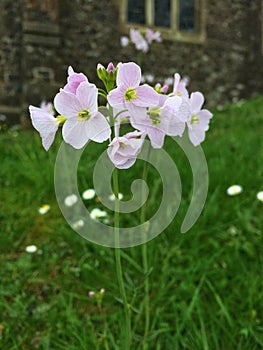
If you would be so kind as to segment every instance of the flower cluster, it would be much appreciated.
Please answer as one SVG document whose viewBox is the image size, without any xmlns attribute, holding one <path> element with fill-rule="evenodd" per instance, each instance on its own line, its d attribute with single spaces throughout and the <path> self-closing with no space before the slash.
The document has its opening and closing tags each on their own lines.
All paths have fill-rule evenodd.
<svg viewBox="0 0 263 350">
<path fill-rule="evenodd" d="M 30 106 L 29 110 L 33 125 L 39 132 L 43 146 L 47 151 L 52 143 L 59 126 L 62 126 L 62 133 L 64 141 L 77 149 L 83 148 L 90 140 L 101 143 L 108 140 L 108 156 L 116 167 L 122 169 L 129 168 L 134 164 L 146 137 L 149 138 L 153 148 L 163 148 L 165 136 L 182 136 L 187 127 L 189 138 L 195 147 L 205 140 L 205 133 L 208 129 L 212 114 L 207 110 L 202 108 L 204 97 L 200 92 L 188 93 L 185 80 L 181 80 L 179 73 L 174 74 L 174 83 L 172 93 L 168 93 L 157 87 L 153 88 L 147 84 L 141 84 L 141 68 L 133 62 L 119 63 L 116 68 L 111 62 L 106 69 L 99 64 L 97 70 L 98 76 L 104 84 L 105 89 L 99 89 L 82 73 L 77 73 L 69 66 L 67 84 L 58 92 L 54 99 L 54 109 L 41 108 Z M 121 134 L 121 125 L 128 122 L 133 129 L 125 134 Z M 103 115 L 98 104 L 98 95 L 102 96 L 106 101 Z"/>
<path fill-rule="evenodd" d="M 128 46 L 130 42 L 134 44 L 136 49 L 145 53 L 149 51 L 149 47 L 154 41 L 158 42 L 162 41 L 161 37 L 161 33 L 158 31 L 154 32 L 153 30 L 149 28 L 145 29 L 137 29 L 131 28 L 130 31 L 130 39 L 126 36 L 122 36 L 120 40 L 120 43 L 122 47 L 124 47 Z"/>
</svg>

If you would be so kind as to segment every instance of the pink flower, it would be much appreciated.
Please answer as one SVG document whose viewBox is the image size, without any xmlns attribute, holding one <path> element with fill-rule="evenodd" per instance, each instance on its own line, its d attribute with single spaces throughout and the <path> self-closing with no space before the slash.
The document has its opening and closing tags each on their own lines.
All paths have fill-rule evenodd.
<svg viewBox="0 0 263 350">
<path fill-rule="evenodd" d="M 153 30 L 148 28 L 149 29 L 146 29 L 145 37 L 149 44 L 153 43 L 151 42 L 154 41 L 160 42 L 162 41 L 161 37 L 161 33 L 158 31 L 154 32 Z"/>
<path fill-rule="evenodd" d="M 94 291 L 89 291 L 88 295 L 89 293 L 89 297 L 94 297 L 95 293 Z"/>
<path fill-rule="evenodd" d="M 141 70 L 139 66 L 132 62 L 122 64 L 121 62 L 118 66 L 117 78 L 116 79 L 117 87 L 109 93 L 108 97 L 108 101 L 112 107 L 115 107 L 125 109 L 132 105 L 143 107 L 147 107 L 154 106 L 159 103 L 159 95 L 151 87 L 146 84 L 139 86 L 141 79 Z"/>
<path fill-rule="evenodd" d="M 131 40 L 135 45 L 136 49 L 140 51 L 147 52 L 149 48 L 149 46 L 147 42 L 142 35 L 140 31 L 140 30 L 135 29 L 131 28 L 130 31 L 130 36 Z"/>
<path fill-rule="evenodd" d="M 42 101 L 40 104 L 40 108 L 45 111 L 54 116 L 55 114 L 55 112 L 53 108 L 53 104 L 50 102 Z"/>
<path fill-rule="evenodd" d="M 189 94 L 186 88 L 187 82 L 185 80 L 181 79 L 180 75 L 177 73 L 175 73 L 174 78 L 173 94 L 176 96 L 182 96 L 184 98 L 188 98 L 189 96 Z"/>
<path fill-rule="evenodd" d="M 205 133 L 209 128 L 209 122 L 213 115 L 210 111 L 201 108 L 204 102 L 204 96 L 199 92 L 195 92 L 191 94 L 189 103 L 190 105 L 191 116 L 188 120 L 187 124 L 189 137 L 194 146 L 196 146 L 203 142 L 205 138 Z"/>
<path fill-rule="evenodd" d="M 144 140 L 144 136 L 142 132 L 134 131 L 123 136 L 114 138 L 109 145 L 107 152 L 110 159 L 116 168 L 122 169 L 126 169 L 132 166 L 135 162 L 137 157 L 141 150 Z"/>
<path fill-rule="evenodd" d="M 82 73 L 75 73 L 72 67 L 70 66 L 68 69 L 68 73 L 67 84 L 63 87 L 64 91 L 74 93 L 72 94 L 76 94 L 76 91 L 81 82 L 85 82 L 84 81 L 88 82 L 88 78 Z"/>
<path fill-rule="evenodd" d="M 46 110 L 41 108 L 35 107 L 31 105 L 32 106 L 29 106 L 30 115 L 34 128 L 39 132 L 42 139 L 42 144 L 45 150 L 47 151 L 50 147 L 54 140 L 56 132 L 57 132 L 59 125 L 59 119 L 55 118 L 52 114 L 48 113 Z"/>
<path fill-rule="evenodd" d="M 181 136 L 183 133 L 185 128 L 185 124 L 187 120 L 187 113 L 179 113 L 182 102 L 182 98 L 176 96 L 170 97 L 162 96 L 165 98 L 164 103 L 160 106 L 156 106 L 152 108 L 143 108 L 133 107 L 131 115 L 131 123 L 133 127 L 141 131 L 145 132 L 148 136 L 151 142 L 152 148 L 160 148 L 163 146 L 165 135 L 174 136 Z"/>
<path fill-rule="evenodd" d="M 127 47 L 129 43 L 129 38 L 126 36 L 122 36 L 120 40 L 120 43 L 122 47 Z"/>
<path fill-rule="evenodd" d="M 66 92 L 63 88 L 55 97 L 54 102 L 56 110 L 61 114 L 67 118 L 62 130 L 64 140 L 75 148 L 80 149 L 90 140 L 97 142 L 102 142 L 106 140 L 110 137 L 111 131 L 110 127 L 106 119 L 98 110 L 97 100 L 98 94 L 98 90 L 96 86 L 85 81 L 85 82 L 80 83 L 76 90 L 76 94 Z"/>
</svg>

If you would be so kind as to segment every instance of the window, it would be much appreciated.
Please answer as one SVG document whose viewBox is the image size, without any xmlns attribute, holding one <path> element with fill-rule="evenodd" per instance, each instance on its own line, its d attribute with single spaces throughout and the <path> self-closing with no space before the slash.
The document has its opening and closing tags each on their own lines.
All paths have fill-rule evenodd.
<svg viewBox="0 0 263 350">
<path fill-rule="evenodd" d="M 128 29 L 131 27 L 155 27 L 162 32 L 164 38 L 184 41 L 203 42 L 205 38 L 204 21 L 203 15 L 204 11 L 204 0 L 121 0 L 121 23 L 123 28 Z"/>
</svg>

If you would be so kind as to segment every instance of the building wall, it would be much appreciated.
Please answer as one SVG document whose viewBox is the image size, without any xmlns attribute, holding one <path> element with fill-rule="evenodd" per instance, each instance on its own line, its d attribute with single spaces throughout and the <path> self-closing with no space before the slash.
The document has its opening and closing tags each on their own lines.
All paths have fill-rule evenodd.
<svg viewBox="0 0 263 350">
<path fill-rule="evenodd" d="M 91 81 L 97 83 L 96 66 L 98 62 L 106 64 L 110 61 L 114 62 L 134 60 L 137 55 L 134 47 L 121 48 L 119 42 L 121 35 L 125 34 L 119 23 L 120 13 L 120 0 L 16 0 L 1 0 L 0 9 L 2 16 L 0 23 L 0 114 L 7 114 L 11 120 L 22 114 L 27 117 L 27 108 L 29 104 L 39 104 L 41 100 L 50 100 L 58 90 L 65 83 L 67 67 L 71 64 L 75 70 L 85 72 Z M 172 75 L 176 72 L 190 77 L 190 91 L 200 90 L 204 92 L 209 106 L 221 104 L 244 97 L 249 97 L 255 93 L 262 93 L 262 63 L 262 34 L 260 18 L 262 0 L 205 0 L 205 11 L 204 15 L 206 39 L 203 43 L 189 43 L 164 40 L 161 44 L 154 45 L 143 61 L 143 72 L 150 73 L 161 79 Z"/>
</svg>

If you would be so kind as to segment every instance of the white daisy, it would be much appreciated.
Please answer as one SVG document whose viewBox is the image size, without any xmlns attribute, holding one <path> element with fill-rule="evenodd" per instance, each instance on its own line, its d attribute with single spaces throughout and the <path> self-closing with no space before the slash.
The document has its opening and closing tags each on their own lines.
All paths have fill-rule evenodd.
<svg viewBox="0 0 263 350">
<path fill-rule="evenodd" d="M 102 217 L 106 217 L 107 216 L 107 212 L 103 211 L 98 208 L 94 208 L 90 213 L 90 217 L 95 220 Z"/>
<path fill-rule="evenodd" d="M 243 189 L 241 186 L 237 185 L 232 185 L 234 186 L 230 186 L 227 190 L 227 194 L 231 196 L 234 196 L 240 194 L 243 190 Z"/>
<path fill-rule="evenodd" d="M 89 189 L 85 190 L 82 194 L 83 199 L 87 200 L 90 199 L 94 198 L 95 194 L 96 194 L 94 189 Z"/>
<path fill-rule="evenodd" d="M 73 194 L 68 196 L 67 196 L 64 201 L 64 204 L 69 207 L 74 205 L 76 203 L 78 199 L 77 195 Z"/>
<path fill-rule="evenodd" d="M 108 197 L 110 201 L 114 201 L 116 197 L 115 196 L 114 194 L 110 194 L 112 195 L 108 195 L 110 196 Z M 121 200 L 123 199 L 123 194 L 122 193 L 118 193 L 118 199 Z"/>
<path fill-rule="evenodd" d="M 80 228 L 84 226 L 84 221 L 81 219 L 77 221 L 72 224 L 72 228 L 75 229 L 76 229 Z"/>
<path fill-rule="evenodd" d="M 263 191 L 261 191 L 257 193 L 257 199 L 262 202 L 263 202 Z"/>
<path fill-rule="evenodd" d="M 38 210 L 38 211 L 41 215 L 45 214 L 50 210 L 50 206 L 46 204 L 42 205 Z"/>
<path fill-rule="evenodd" d="M 26 252 L 31 253 L 35 253 L 37 251 L 37 247 L 34 245 L 30 245 L 26 247 L 25 250 Z"/>
</svg>

